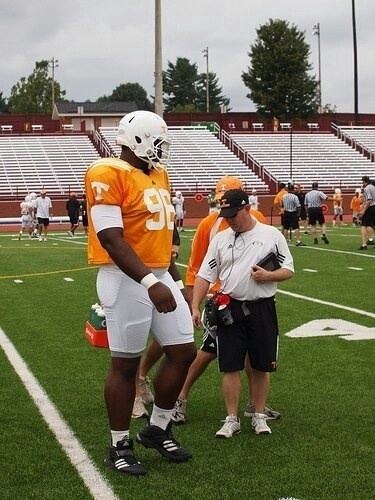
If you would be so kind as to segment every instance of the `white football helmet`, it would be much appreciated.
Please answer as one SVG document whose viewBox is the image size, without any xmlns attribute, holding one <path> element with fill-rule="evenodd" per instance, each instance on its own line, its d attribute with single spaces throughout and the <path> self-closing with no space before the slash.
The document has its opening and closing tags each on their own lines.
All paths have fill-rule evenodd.
<svg viewBox="0 0 375 500">
<path fill-rule="evenodd" d="M 38 195 L 34 192 L 31 192 L 29 196 L 31 197 L 31 200 L 36 200 L 37 196 Z"/>
<path fill-rule="evenodd" d="M 28 195 L 26 195 L 25 198 L 25 202 L 26 202 L 28 203 L 32 201 L 32 198 L 30 194 Z"/>
<path fill-rule="evenodd" d="M 120 121 L 119 126 L 117 140 L 117 144 L 126 146 L 139 158 L 148 164 L 149 169 L 153 168 L 157 170 L 168 165 L 170 141 L 168 137 L 168 129 L 164 120 L 158 115 L 152 112 L 146 111 L 135 111 L 124 116 Z"/>
</svg>

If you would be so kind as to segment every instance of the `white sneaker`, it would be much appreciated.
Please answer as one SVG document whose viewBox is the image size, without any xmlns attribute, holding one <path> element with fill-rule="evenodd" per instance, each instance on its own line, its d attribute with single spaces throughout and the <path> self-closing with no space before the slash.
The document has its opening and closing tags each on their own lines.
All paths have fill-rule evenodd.
<svg viewBox="0 0 375 500">
<path fill-rule="evenodd" d="M 41 243 L 42 240 L 43 242 L 42 237 L 38 237 L 38 239 Z"/>
<path fill-rule="evenodd" d="M 154 402 L 154 396 L 151 389 L 151 382 L 148 376 L 140 378 L 139 379 L 138 383 L 139 391 L 140 395 L 144 404 L 150 404 Z"/>
<path fill-rule="evenodd" d="M 133 419 L 136 419 L 149 416 L 147 409 L 145 407 L 141 397 L 137 396 L 135 399 L 133 407 L 132 416 Z"/>
<path fill-rule="evenodd" d="M 256 434 L 271 434 L 272 432 L 266 421 L 267 419 L 267 415 L 262 413 L 255 413 L 253 417 L 252 418 L 252 428 Z"/>
<path fill-rule="evenodd" d="M 233 435 L 239 434 L 241 431 L 239 418 L 233 415 L 228 415 L 224 421 L 224 425 L 216 432 L 215 436 L 218 438 L 229 438 L 233 437 Z"/>
<path fill-rule="evenodd" d="M 70 237 L 73 237 L 73 233 L 69 230 L 67 233 Z"/>
<path fill-rule="evenodd" d="M 185 423 L 186 419 L 186 414 L 187 400 L 184 400 L 180 398 L 178 398 L 175 404 L 171 418 L 172 421 L 176 424 L 181 424 Z"/>
</svg>

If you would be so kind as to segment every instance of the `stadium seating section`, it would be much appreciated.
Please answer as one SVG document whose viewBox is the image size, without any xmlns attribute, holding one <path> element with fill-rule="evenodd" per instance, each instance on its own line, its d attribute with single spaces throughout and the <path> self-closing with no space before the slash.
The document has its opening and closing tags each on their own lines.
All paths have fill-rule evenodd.
<svg viewBox="0 0 375 500">
<path fill-rule="evenodd" d="M 242 148 L 259 168 L 254 171 L 267 173 L 279 182 L 286 182 L 291 178 L 308 189 L 313 181 L 318 181 L 321 188 L 330 191 L 338 186 L 347 191 L 359 187 L 362 175 L 375 176 L 375 163 L 365 156 L 375 159 L 375 128 L 347 127 L 336 128 L 338 136 L 331 133 L 269 133 L 265 132 L 230 135 L 234 152 L 221 142 L 215 134 L 203 126 L 173 127 L 169 128 L 172 141 L 169 171 L 172 189 L 182 191 L 185 195 L 209 191 L 216 183 L 219 178 L 225 175 L 234 175 L 242 179 L 247 190 L 254 188 L 260 193 L 269 193 L 269 186 L 246 165 L 235 153 Z M 88 135 L 83 134 L 65 133 L 61 135 L 15 135 L 6 131 L 0 135 L 0 197 L 22 196 L 31 191 L 38 192 L 42 186 L 52 195 L 65 195 L 70 191 L 82 192 L 84 175 L 87 166 L 100 156 Z M 115 143 L 117 129 L 113 127 L 100 127 L 98 135 L 98 146 L 106 150 L 106 154 L 119 155 L 121 149 Z"/>
<path fill-rule="evenodd" d="M 368 152 L 369 155 L 374 161 L 375 157 L 375 127 L 365 127 L 356 126 L 352 127 L 338 127 L 338 134 L 341 138 L 345 140 L 354 147 L 356 147 L 364 152 Z"/>
<path fill-rule="evenodd" d="M 38 193 L 43 186 L 50 194 L 66 194 L 70 191 L 82 192 L 84 175 L 87 166 L 100 156 L 87 135 L 41 136 L 17 136 L 8 135 L 0 137 L 0 196 L 23 196 L 28 193 L 34 191 Z"/>
<path fill-rule="evenodd" d="M 375 172 L 375 164 L 342 140 L 333 134 L 327 133 L 283 133 L 277 134 L 267 133 L 255 134 L 231 134 L 232 140 L 250 155 L 254 160 L 271 174 L 280 182 L 287 182 L 291 178 L 296 182 L 300 182 L 305 189 L 310 187 L 312 182 L 316 181 L 322 189 L 331 190 L 338 187 L 345 189 L 355 189 L 361 185 L 361 176 L 366 175 L 373 176 Z"/>
<path fill-rule="evenodd" d="M 170 165 L 168 169 L 173 190 L 179 190 L 185 193 L 195 193 L 201 191 L 209 191 L 216 183 L 218 179 L 225 175 L 233 175 L 242 179 L 247 189 L 256 188 L 259 192 L 268 193 L 268 186 L 257 176 L 211 132 L 207 128 L 199 126 L 193 127 L 169 127 L 169 134 L 172 140 Z M 115 155 L 120 155 L 120 147 L 116 145 L 116 127 L 101 127 L 99 131 Z"/>
</svg>

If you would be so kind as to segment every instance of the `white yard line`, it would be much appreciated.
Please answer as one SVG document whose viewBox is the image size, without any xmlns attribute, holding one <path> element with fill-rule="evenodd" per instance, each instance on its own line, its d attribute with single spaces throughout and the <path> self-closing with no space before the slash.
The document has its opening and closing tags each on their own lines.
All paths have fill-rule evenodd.
<svg viewBox="0 0 375 500">
<path fill-rule="evenodd" d="M 94 500 L 118 500 L 117 496 L 96 467 L 70 428 L 64 420 L 57 409 L 30 370 L 27 365 L 3 330 L 0 327 L 0 346 L 3 350 L 12 366 L 24 385 L 45 421 L 75 468 L 92 496 Z"/>
<path fill-rule="evenodd" d="M 370 249 L 372 248 L 370 246 L 367 254 L 366 251 L 360 252 L 362 253 L 356 252 L 352 252 L 348 251 L 338 250 L 326 248 L 320 248 L 316 246 L 310 246 L 306 245 L 306 246 L 297 247 L 300 249 L 309 249 L 326 252 L 340 253 L 343 254 L 354 255 L 358 256 L 371 258 L 375 258 L 375 251 Z M 370 253 L 373 252 L 372 254 Z"/>
<path fill-rule="evenodd" d="M 293 297 L 299 299 L 330 306 L 339 309 L 348 311 L 368 317 L 375 318 L 375 313 L 370 312 L 363 310 L 343 305 L 306 296 L 279 289 L 278 292 L 279 293 Z"/>
</svg>

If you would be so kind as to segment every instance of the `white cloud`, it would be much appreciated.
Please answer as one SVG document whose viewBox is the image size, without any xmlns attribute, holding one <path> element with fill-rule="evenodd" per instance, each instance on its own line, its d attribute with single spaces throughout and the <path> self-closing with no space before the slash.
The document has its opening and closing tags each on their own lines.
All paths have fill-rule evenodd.
<svg viewBox="0 0 375 500">
<path fill-rule="evenodd" d="M 5 48 L 0 63 L 0 90 L 9 96 L 11 86 L 22 76 L 28 76 L 32 71 L 36 60 L 56 57 L 61 62 L 55 76 L 66 91 L 68 98 L 77 100 L 94 99 L 110 92 L 121 82 L 138 82 L 153 94 L 154 52 L 154 2 L 147 0 L 108 0 L 104 2 L 94 2 L 87 0 L 66 0 L 62 2 L 49 2 L 15 0 L 0 8 L 0 45 Z M 322 80 L 323 102 L 337 105 L 341 112 L 353 111 L 353 58 L 351 12 L 351 2 L 339 0 L 285 0 L 281 1 L 269 0 L 192 0 L 188 2 L 175 0 L 162 0 L 163 18 L 163 59 L 165 68 L 168 60 L 175 61 L 177 57 L 186 57 L 197 63 L 200 71 L 205 71 L 205 61 L 201 52 L 204 47 L 209 46 L 210 70 L 216 72 L 224 92 L 231 100 L 231 108 L 240 112 L 253 109 L 253 105 L 246 97 L 247 90 L 242 81 L 241 74 L 249 64 L 247 53 L 256 36 L 256 29 L 270 18 L 281 18 L 290 21 L 306 32 L 306 39 L 311 46 L 311 60 L 317 72 L 317 39 L 312 34 L 312 26 L 319 21 L 321 26 Z M 372 26 L 375 15 L 375 3 L 371 0 L 356 0 L 358 40 L 359 80 L 359 106 L 361 112 L 375 112 L 374 79 L 374 57 L 375 33 Z"/>
</svg>

